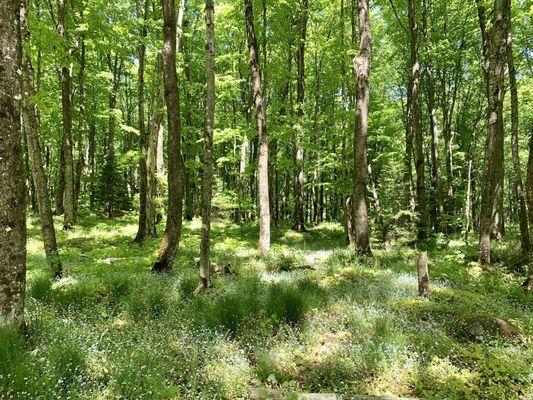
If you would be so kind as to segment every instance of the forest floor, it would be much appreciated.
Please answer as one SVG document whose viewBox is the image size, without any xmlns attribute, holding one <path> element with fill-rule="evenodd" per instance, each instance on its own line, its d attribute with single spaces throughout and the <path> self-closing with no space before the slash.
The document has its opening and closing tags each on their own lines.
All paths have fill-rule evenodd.
<svg viewBox="0 0 533 400">
<path fill-rule="evenodd" d="M 523 270 L 516 261 L 519 243 L 512 239 L 497 245 L 494 254 L 496 261 L 494 271 L 484 271 L 475 263 L 477 251 L 474 237 L 469 246 L 459 239 L 434 238 L 430 252 L 430 274 L 434 289 L 428 299 L 417 295 L 416 250 L 398 244 L 390 251 L 375 249 L 373 259 L 356 258 L 345 246 L 341 225 L 325 223 L 299 235 L 283 225 L 273 230 L 273 255 L 266 260 L 256 257 L 257 227 L 252 224 L 240 227 L 224 220 L 213 223 L 213 260 L 218 266 L 231 264 L 232 274 L 214 277 L 214 289 L 198 296 L 193 295 L 198 282 L 195 260 L 199 246 L 200 221 L 186 222 L 174 276 L 151 276 L 149 272 L 157 253 L 160 238 L 149 239 L 141 246 L 131 243 L 136 233 L 136 217 L 132 215 L 112 220 L 84 215 L 73 232 L 58 231 L 66 277 L 50 283 L 36 220 L 29 224 L 28 257 L 28 340 L 24 341 L 9 332 L 0 332 L 0 399 L 114 398 L 131 399 L 185 398 L 189 399 L 248 398 L 251 387 L 267 387 L 290 391 L 386 395 L 432 398 L 532 398 L 533 332 L 533 300 L 522 293 Z M 510 323 L 512 329 L 503 327 L 498 317 Z"/>
</svg>

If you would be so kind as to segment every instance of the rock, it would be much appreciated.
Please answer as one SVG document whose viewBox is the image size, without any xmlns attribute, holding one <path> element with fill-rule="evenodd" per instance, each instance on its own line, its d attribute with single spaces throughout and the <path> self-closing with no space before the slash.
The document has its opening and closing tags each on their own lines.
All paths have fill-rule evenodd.
<svg viewBox="0 0 533 400">
<path fill-rule="evenodd" d="M 499 337 L 511 340 L 519 337 L 520 335 L 518 329 L 508 321 L 498 317 L 486 315 L 474 315 L 462 318 L 460 322 L 461 327 L 464 333 L 469 339 L 474 340 L 480 337 L 492 338 L 494 339 Z"/>
<path fill-rule="evenodd" d="M 107 259 L 103 259 L 101 262 L 105 264 L 110 265 L 114 264 L 122 260 L 120 259 L 122 258 L 105 258 Z"/>
<path fill-rule="evenodd" d="M 416 399 L 396 398 L 398 397 L 378 396 L 356 395 L 345 396 L 341 394 L 329 393 L 298 393 L 291 391 L 285 393 L 276 390 L 265 388 L 251 388 L 251 399 L 258 400 L 290 400 L 294 399 L 303 400 L 414 400 Z"/>
</svg>

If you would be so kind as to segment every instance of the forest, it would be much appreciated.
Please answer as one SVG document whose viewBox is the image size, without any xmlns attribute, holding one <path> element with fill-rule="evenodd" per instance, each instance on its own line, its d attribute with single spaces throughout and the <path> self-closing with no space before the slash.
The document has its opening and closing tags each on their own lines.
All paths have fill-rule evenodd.
<svg viewBox="0 0 533 400">
<path fill-rule="evenodd" d="M 533 399 L 533 3 L 522 0 L 0 0 L 0 399 L 15 399 Z"/>
</svg>

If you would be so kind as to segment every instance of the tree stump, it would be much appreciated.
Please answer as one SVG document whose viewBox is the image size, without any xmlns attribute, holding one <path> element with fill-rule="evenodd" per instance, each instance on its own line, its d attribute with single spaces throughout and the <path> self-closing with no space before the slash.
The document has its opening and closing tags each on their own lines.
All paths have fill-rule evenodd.
<svg viewBox="0 0 533 400">
<path fill-rule="evenodd" d="M 427 296 L 430 291 L 430 282 L 428 268 L 428 256 L 427 251 L 421 251 L 417 261 L 418 277 L 418 285 L 419 295 L 423 296 Z"/>
</svg>

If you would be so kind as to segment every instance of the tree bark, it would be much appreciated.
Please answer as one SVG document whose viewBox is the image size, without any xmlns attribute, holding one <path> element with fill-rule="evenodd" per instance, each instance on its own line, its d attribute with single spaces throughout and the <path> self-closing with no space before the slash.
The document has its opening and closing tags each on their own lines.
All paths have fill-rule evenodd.
<svg viewBox="0 0 533 400">
<path fill-rule="evenodd" d="M 30 56 L 29 54 L 23 54 L 22 71 L 22 109 L 23 119 L 27 141 L 30 164 L 38 205 L 42 236 L 47 262 L 53 273 L 54 277 L 59 277 L 62 273 L 62 265 L 58 249 L 48 189 L 47 178 L 43 166 L 41 150 L 39 141 L 40 133 L 40 119 L 39 110 L 36 105 L 32 104 L 31 99 L 37 93 L 33 81 L 34 71 Z M 27 49 L 30 49 L 30 32 L 28 28 L 28 0 L 23 0 L 20 17 L 21 33 Z"/>
<path fill-rule="evenodd" d="M 519 121 L 518 114 L 518 95 L 516 83 L 516 71 L 513 58 L 512 39 L 512 29 L 509 17 L 508 30 L 508 36 L 507 61 L 509 73 L 509 77 L 511 100 L 511 142 L 513 166 L 515 174 L 515 188 L 518 199 L 518 204 L 519 222 L 521 238 L 521 250 L 524 255 L 529 255 L 530 241 L 526 203 L 521 173 L 522 173 L 519 151 L 519 132 L 518 125 Z"/>
<path fill-rule="evenodd" d="M 85 113 L 85 77 L 86 55 L 85 36 L 83 32 L 80 37 L 80 45 L 81 49 L 80 62 L 80 67 L 78 75 L 78 83 L 79 111 L 77 133 L 77 140 L 76 142 L 78 155 L 75 168 L 74 183 L 74 209 L 75 223 L 77 218 L 81 188 L 81 182 L 83 171 L 85 164 L 85 152 L 83 140 L 83 129 Z M 81 15 L 83 19 L 83 9 Z"/>
<path fill-rule="evenodd" d="M 506 23 L 510 5 L 510 0 L 495 0 L 493 15 L 492 26 L 488 32 L 485 26 L 484 9 L 481 0 L 477 0 L 479 21 L 483 39 L 484 71 L 488 105 L 487 122 L 487 133 L 485 151 L 485 160 L 480 220 L 480 234 L 479 241 L 480 253 L 479 262 L 483 265 L 490 265 L 491 232 L 495 221 L 494 217 L 499 206 L 499 194 L 502 190 L 500 175 L 504 174 L 501 170 L 503 162 L 503 106 L 506 51 L 507 51 L 506 36 L 507 32 Z"/>
<path fill-rule="evenodd" d="M 214 20 L 214 0 L 206 0 L 205 7 L 206 39 L 206 44 L 205 48 L 206 56 L 206 115 L 204 135 L 203 181 L 202 194 L 202 223 L 200 253 L 200 261 L 199 268 L 200 280 L 197 292 L 207 289 L 211 286 L 209 268 L 210 264 L 211 236 L 211 208 L 212 190 L 213 158 L 212 154 L 216 96 L 215 89 L 215 43 Z"/>
<path fill-rule="evenodd" d="M 63 135 L 62 139 L 65 165 L 64 166 L 64 221 L 63 230 L 70 230 L 73 226 L 75 222 L 74 183 L 73 149 L 72 138 L 72 81 L 70 67 L 62 64 L 60 76 L 62 100 L 62 117 Z M 58 20 L 57 29 L 58 33 L 66 44 L 68 37 L 65 24 L 66 24 L 67 8 L 65 0 L 58 0 Z M 69 53 L 65 45 L 64 52 Z"/>
<path fill-rule="evenodd" d="M 158 157 L 159 141 L 163 139 L 164 105 L 164 92 L 162 79 L 163 71 L 162 53 L 157 54 L 156 78 L 154 83 L 156 96 L 153 107 L 153 115 L 149 125 L 149 133 L 146 168 L 147 166 L 147 198 L 146 221 L 146 235 L 154 238 L 157 234 L 156 226 L 161 217 L 161 212 L 160 208 L 156 206 L 156 199 L 163 196 L 158 177 L 159 173 L 164 173 L 158 171 Z"/>
<path fill-rule="evenodd" d="M 21 81 L 21 54 L 20 13 L 21 5 L 20 0 L 2 0 L 0 4 L 0 72 L 0 141 L 0 213 L 0 327 L 24 328 L 24 301 L 26 270 L 26 241 L 25 186 L 24 180 L 20 117 Z"/>
<path fill-rule="evenodd" d="M 262 92 L 261 77 L 257 41 L 254 28 L 254 20 L 252 0 L 245 0 L 245 15 L 248 47 L 249 53 L 249 61 L 251 72 L 251 79 L 252 93 L 255 109 L 257 121 L 259 153 L 258 166 L 258 176 L 259 174 L 258 189 L 260 215 L 259 222 L 259 235 L 258 252 L 260 256 L 268 256 L 270 252 L 270 210 L 269 187 L 268 164 L 268 142 L 267 129 Z"/>
<path fill-rule="evenodd" d="M 139 202 L 140 206 L 139 213 L 138 230 L 134 242 L 141 243 L 147 235 L 147 202 L 148 196 L 147 192 L 148 184 L 147 163 L 148 141 L 148 135 L 146 131 L 145 120 L 145 97 L 144 93 L 145 89 L 144 73 L 144 69 L 146 50 L 146 46 L 145 42 L 147 34 L 147 24 L 149 8 L 149 0 L 144 1 L 143 21 L 140 30 L 140 35 L 138 49 L 138 107 L 139 129 L 139 150 L 140 154 L 139 161 Z M 141 19 L 141 7 L 140 0 L 137 0 L 137 18 Z"/>
<path fill-rule="evenodd" d="M 439 134 L 437 118 L 437 112 L 435 102 L 435 81 L 431 64 L 428 59 L 425 70 L 427 82 L 427 104 L 429 116 L 429 126 L 431 134 L 431 153 L 432 201 L 432 210 L 435 233 L 441 231 L 442 225 L 441 219 L 444 213 L 444 196 L 442 184 L 442 173 L 439 152 Z M 428 25 L 427 16 L 428 8 L 427 1 L 424 0 L 423 7 L 423 31 L 426 43 L 429 51 Z"/>
<path fill-rule="evenodd" d="M 408 125 L 413 137 L 415 141 L 416 167 L 417 180 L 416 181 L 416 200 L 417 224 L 417 239 L 420 245 L 427 237 L 427 210 L 425 194 L 425 171 L 423 147 L 423 135 L 420 124 L 419 90 L 420 78 L 418 31 L 418 25 L 416 19 L 416 15 L 415 0 L 409 0 L 408 7 L 408 14 L 410 30 L 410 68 L 411 72 L 410 81 L 410 100 L 408 114 Z"/>
<path fill-rule="evenodd" d="M 295 201 L 293 229 L 298 232 L 306 231 L 304 221 L 303 189 L 304 183 L 304 150 L 302 144 L 304 129 L 304 111 L 305 89 L 305 48 L 307 31 L 308 11 L 308 0 L 301 0 L 301 7 L 298 24 L 299 38 L 297 53 L 297 68 L 298 72 L 297 89 L 297 124 L 294 143 L 293 158 L 294 156 L 294 180 L 295 184 L 294 189 Z"/>
<path fill-rule="evenodd" d="M 529 152 L 527 168 L 526 193 L 527 204 L 528 214 L 528 218 L 529 228 L 533 227 L 533 130 L 530 129 L 529 148 Z M 530 246 L 529 263 L 528 272 L 528 276 L 524 285 L 526 292 L 531 292 L 533 289 L 533 268 L 531 260 L 533 260 L 533 246 Z"/>
<path fill-rule="evenodd" d="M 427 251 L 420 251 L 419 257 L 417 261 L 418 279 L 418 285 L 419 295 L 423 296 L 427 296 L 430 291 L 430 283 L 428 267 L 428 255 Z"/>
<path fill-rule="evenodd" d="M 354 217 L 355 248 L 357 253 L 371 255 L 370 244 L 370 232 L 368 212 L 367 183 L 368 162 L 367 157 L 368 119 L 370 100 L 370 82 L 371 42 L 369 0 L 359 0 L 359 27 L 360 41 L 359 54 L 354 60 L 354 64 L 356 79 L 356 96 L 357 100 L 356 121 L 354 140 L 354 160 L 352 206 Z"/>
<path fill-rule="evenodd" d="M 164 45 L 163 50 L 163 61 L 165 96 L 165 100 L 167 107 L 168 131 L 168 142 L 167 146 L 168 160 L 168 211 L 165 231 L 163 237 L 158 259 L 152 269 L 152 273 L 163 272 L 171 272 L 178 249 L 181 236 L 183 207 L 183 175 L 184 165 L 181 150 L 181 136 L 179 90 L 176 68 L 176 28 L 175 0 L 162 0 L 164 25 L 163 30 Z"/>
</svg>

